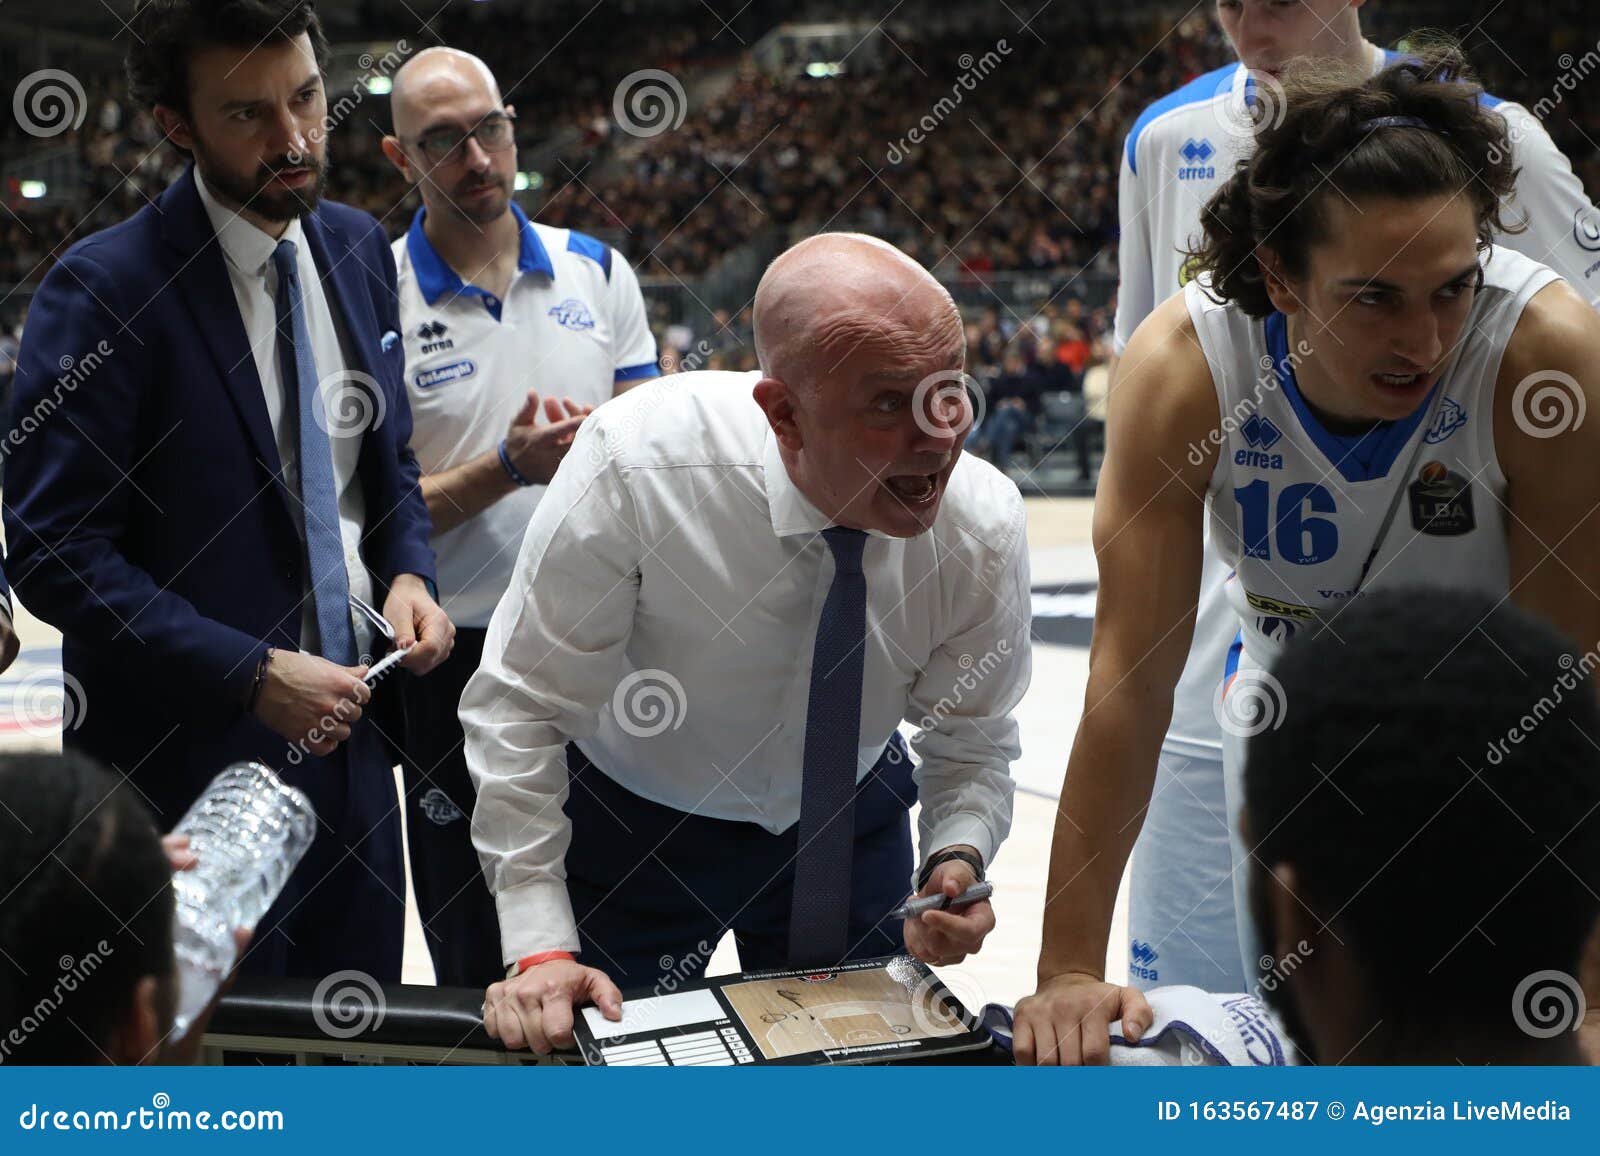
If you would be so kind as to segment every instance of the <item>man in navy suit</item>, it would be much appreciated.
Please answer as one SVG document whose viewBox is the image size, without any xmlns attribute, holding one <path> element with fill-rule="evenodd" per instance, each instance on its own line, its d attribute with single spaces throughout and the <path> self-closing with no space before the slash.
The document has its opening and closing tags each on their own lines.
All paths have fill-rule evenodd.
<svg viewBox="0 0 1600 1156">
<path fill-rule="evenodd" d="M 412 452 L 391 252 L 377 220 L 346 206 L 318 202 L 326 169 L 325 41 L 311 4 L 294 0 L 145 0 L 131 22 L 130 86 L 194 165 L 151 206 L 72 247 L 39 287 L 21 349 L 14 411 L 33 420 L 10 456 L 5 496 L 12 579 L 32 610 L 62 630 L 64 672 L 81 686 L 83 702 L 64 741 L 105 761 L 139 790 L 167 830 L 224 764 L 246 758 L 265 762 L 310 796 L 319 818 L 317 841 L 256 934 L 243 970 L 303 977 L 356 968 L 384 981 L 400 976 L 404 883 L 392 752 L 374 710 L 387 691 L 362 679 L 388 641 L 351 599 L 379 605 L 413 674 L 431 669 L 449 653 L 454 629 L 434 600 L 430 525 Z"/>
</svg>

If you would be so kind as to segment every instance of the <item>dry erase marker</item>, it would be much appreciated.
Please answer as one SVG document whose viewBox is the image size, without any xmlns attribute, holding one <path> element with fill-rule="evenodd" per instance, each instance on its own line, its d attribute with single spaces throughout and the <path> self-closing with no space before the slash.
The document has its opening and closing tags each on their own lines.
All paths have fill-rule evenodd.
<svg viewBox="0 0 1600 1156">
<path fill-rule="evenodd" d="M 371 667 L 364 677 L 364 681 L 369 685 L 374 684 L 376 680 L 388 672 L 391 668 L 402 660 L 409 651 L 410 646 L 390 652 Z"/>
<path fill-rule="evenodd" d="M 888 919 L 908 919 L 917 918 L 925 912 L 937 910 L 953 910 L 967 907 L 990 897 L 994 891 L 991 883 L 981 882 L 970 886 L 961 894 L 953 897 L 945 894 L 930 895 L 911 900 L 888 915 Z"/>
</svg>

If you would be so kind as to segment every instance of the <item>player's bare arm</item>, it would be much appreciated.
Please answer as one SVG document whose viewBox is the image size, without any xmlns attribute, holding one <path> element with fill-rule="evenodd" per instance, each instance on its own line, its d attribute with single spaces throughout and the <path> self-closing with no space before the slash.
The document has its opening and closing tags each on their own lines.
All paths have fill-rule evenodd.
<svg viewBox="0 0 1600 1156">
<path fill-rule="evenodd" d="M 1200 578 L 1204 500 L 1216 458 L 1220 412 L 1208 367 L 1181 292 L 1163 304 L 1139 327 L 1124 354 L 1108 402 L 1107 447 L 1092 529 L 1101 580 L 1084 710 L 1069 761 L 1054 832 L 1037 993 L 1017 1007 L 1015 1045 L 1018 1062 L 1048 1064 L 1104 1063 L 1109 1055 L 1109 1024 L 1121 1017 L 1126 1026 L 1149 1021 L 1149 1006 L 1137 991 L 1103 982 L 1107 941 L 1117 889 L 1152 790 L 1160 744 L 1170 720 L 1172 695 L 1190 646 Z"/>
</svg>

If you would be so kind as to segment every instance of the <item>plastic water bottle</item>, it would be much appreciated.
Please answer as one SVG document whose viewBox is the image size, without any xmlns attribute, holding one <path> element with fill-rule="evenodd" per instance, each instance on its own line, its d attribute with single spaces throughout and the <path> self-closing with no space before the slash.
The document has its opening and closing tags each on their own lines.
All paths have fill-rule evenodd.
<svg viewBox="0 0 1600 1156">
<path fill-rule="evenodd" d="M 213 997 L 235 960 L 234 929 L 253 929 L 280 893 L 291 873 L 314 841 L 316 826 L 315 812 L 305 794 L 285 784 L 272 770 L 255 761 L 231 764 L 199 795 L 172 833 L 187 835 L 197 866 L 174 874 L 175 908 L 175 946 L 179 976 L 179 996 L 173 1036 L 182 1037 Z"/>
</svg>

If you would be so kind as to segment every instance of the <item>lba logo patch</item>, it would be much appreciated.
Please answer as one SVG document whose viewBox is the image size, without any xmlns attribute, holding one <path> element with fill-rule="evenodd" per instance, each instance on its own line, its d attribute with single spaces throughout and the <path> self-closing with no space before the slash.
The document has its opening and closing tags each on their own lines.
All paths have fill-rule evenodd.
<svg viewBox="0 0 1600 1156">
<path fill-rule="evenodd" d="M 1442 462 L 1430 461 L 1423 465 L 1416 481 L 1409 486 L 1413 527 L 1423 533 L 1438 536 L 1460 536 L 1475 530 L 1475 513 L 1470 479 L 1451 471 Z"/>
<path fill-rule="evenodd" d="M 576 331 L 594 329 L 594 320 L 587 305 L 577 298 L 568 298 L 547 310 L 547 315 L 564 327 Z"/>
</svg>

